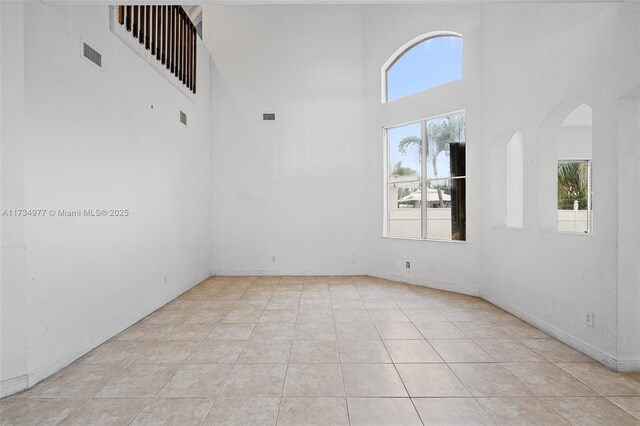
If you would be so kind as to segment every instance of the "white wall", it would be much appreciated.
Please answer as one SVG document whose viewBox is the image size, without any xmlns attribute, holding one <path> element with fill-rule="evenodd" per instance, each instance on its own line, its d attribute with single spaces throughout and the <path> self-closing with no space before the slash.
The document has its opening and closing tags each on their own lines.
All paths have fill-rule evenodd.
<svg viewBox="0 0 640 426">
<path fill-rule="evenodd" d="M 371 141 L 364 138 L 364 120 L 362 70 L 362 16 L 360 7 L 286 6 L 231 7 L 213 6 L 204 8 L 204 40 L 214 59 L 212 95 L 213 271 L 217 274 L 360 274 L 365 272 L 365 228 L 367 212 L 366 193 L 370 184 L 366 170 Z M 276 122 L 262 122 L 262 112 L 276 112 Z"/>
<path fill-rule="evenodd" d="M 4 334 L 4 329 L 20 330 L 21 317 L 5 318 L 5 295 L 23 289 L 23 284 L 4 273 L 4 267 L 23 268 L 25 280 L 26 323 L 21 337 L 26 339 L 26 372 L 31 386 L 210 275 L 210 227 L 211 207 L 209 104 L 209 56 L 201 44 L 198 49 L 198 94 L 190 100 L 109 31 L 109 6 L 46 5 L 40 2 L 24 4 L 24 21 L 15 32 L 24 38 L 24 92 L 17 91 L 15 101 L 25 103 L 24 126 L 9 122 L 10 116 L 2 114 L 3 152 L 5 148 L 5 123 L 24 133 L 24 159 L 15 165 L 24 177 L 24 207 L 38 209 L 130 209 L 129 217 L 41 217 L 24 219 L 24 264 L 3 257 L 3 335 L 3 347 L 19 348 L 12 336 Z M 100 70 L 80 57 L 80 38 L 102 52 L 104 68 Z M 16 6 L 3 4 L 3 20 L 9 13 L 14 21 L 22 19 L 13 12 Z M 1 381 L 12 379 L 17 370 L 3 367 Z M 5 190 L 3 174 L 2 208 L 8 208 L 10 189 Z M 178 122 L 180 108 L 188 114 L 188 128 Z M 3 111 L 5 106 L 5 52 L 3 48 Z M 6 246 L 3 232 L 3 256 L 12 248 Z"/>
<path fill-rule="evenodd" d="M 513 230 L 491 223 L 491 201 L 485 203 L 483 233 L 483 296 L 545 328 L 556 336 L 613 367 L 617 357 L 618 325 L 618 179 L 630 171 L 618 167 L 618 134 L 617 98 L 638 83 L 638 4 L 619 4 L 553 4 L 485 5 L 483 12 L 483 43 L 492 48 L 483 50 L 483 112 L 484 167 L 482 179 L 489 181 L 493 165 L 491 153 L 496 145 L 507 142 L 500 137 L 507 126 L 523 131 L 525 142 L 525 213 L 523 230 Z M 555 192 L 558 128 L 572 109 L 584 102 L 593 108 L 593 187 L 594 229 L 592 235 L 569 235 L 553 231 L 555 217 Z M 595 327 L 585 326 L 586 312 L 595 313 Z M 631 152 L 629 163 L 637 164 L 637 154 Z M 631 213 L 637 222 L 638 209 L 631 209 Z"/>
</svg>

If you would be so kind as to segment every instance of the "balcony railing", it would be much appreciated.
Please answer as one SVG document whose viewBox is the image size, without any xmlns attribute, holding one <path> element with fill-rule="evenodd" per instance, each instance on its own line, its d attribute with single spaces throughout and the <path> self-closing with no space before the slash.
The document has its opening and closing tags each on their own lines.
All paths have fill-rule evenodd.
<svg viewBox="0 0 640 426">
<path fill-rule="evenodd" d="M 197 36 L 196 29 L 182 6 L 147 5 L 149 6 L 121 5 L 117 7 L 117 20 L 118 24 L 125 27 L 127 31 L 143 45 L 159 61 L 185 85 L 191 92 L 196 93 L 196 78 Z"/>
</svg>

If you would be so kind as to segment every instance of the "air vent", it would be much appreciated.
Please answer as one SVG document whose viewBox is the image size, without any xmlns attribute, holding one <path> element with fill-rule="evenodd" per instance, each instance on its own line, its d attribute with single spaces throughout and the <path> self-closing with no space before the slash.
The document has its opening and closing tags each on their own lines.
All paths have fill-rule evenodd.
<svg viewBox="0 0 640 426">
<path fill-rule="evenodd" d="M 187 124 L 187 114 L 182 111 L 180 111 L 180 122 L 186 126 Z"/>
<path fill-rule="evenodd" d="M 99 67 L 102 68 L 102 55 L 96 50 L 87 44 L 88 43 L 83 42 L 83 54 L 84 58 L 85 58 L 93 63 Z"/>
<path fill-rule="evenodd" d="M 263 120 L 266 121 L 275 121 L 276 117 L 275 118 L 275 113 L 263 113 Z"/>
</svg>

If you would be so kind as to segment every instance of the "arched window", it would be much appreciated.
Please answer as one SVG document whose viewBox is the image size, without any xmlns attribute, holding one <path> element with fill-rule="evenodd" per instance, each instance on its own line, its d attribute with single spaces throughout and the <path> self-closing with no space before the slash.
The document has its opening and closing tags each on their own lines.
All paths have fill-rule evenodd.
<svg viewBox="0 0 640 426">
<path fill-rule="evenodd" d="M 382 103 L 390 101 L 453 81 L 462 79 L 462 34 L 450 32 L 432 32 L 413 39 L 396 51 L 382 67 Z"/>
<path fill-rule="evenodd" d="M 506 148 L 506 226 L 516 228 L 522 228 L 523 224 L 523 202 L 524 198 L 523 183 L 523 136 L 521 132 L 516 132 L 509 141 Z"/>
</svg>

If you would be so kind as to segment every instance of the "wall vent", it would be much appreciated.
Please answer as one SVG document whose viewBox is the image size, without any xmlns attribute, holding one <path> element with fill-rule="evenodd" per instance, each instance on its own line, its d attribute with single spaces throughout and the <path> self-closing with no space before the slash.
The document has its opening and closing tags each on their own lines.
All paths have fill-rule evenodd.
<svg viewBox="0 0 640 426">
<path fill-rule="evenodd" d="M 180 111 L 180 122 L 186 126 L 187 124 L 187 114 L 182 111 Z"/>
<path fill-rule="evenodd" d="M 102 55 L 96 50 L 87 44 L 88 43 L 83 42 L 82 53 L 84 58 L 90 61 L 102 69 Z"/>
<path fill-rule="evenodd" d="M 263 120 L 266 121 L 275 121 L 276 117 L 275 118 L 275 113 L 263 113 Z"/>
</svg>

